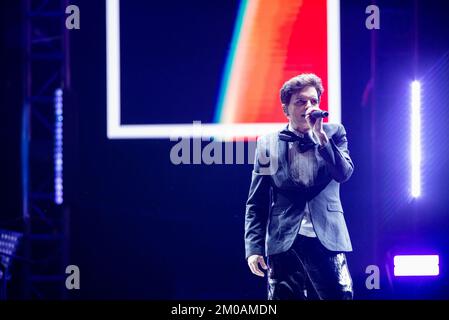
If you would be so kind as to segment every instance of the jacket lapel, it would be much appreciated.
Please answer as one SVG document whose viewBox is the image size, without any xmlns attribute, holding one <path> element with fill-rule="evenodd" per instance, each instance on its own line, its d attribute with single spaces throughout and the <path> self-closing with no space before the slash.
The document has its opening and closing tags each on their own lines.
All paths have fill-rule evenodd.
<svg viewBox="0 0 449 320">
<path fill-rule="evenodd" d="M 280 140 L 278 135 L 277 134 L 277 138 L 278 164 L 279 166 L 277 171 L 275 175 L 276 176 L 279 183 L 282 184 L 286 183 L 289 184 L 291 183 L 290 178 L 289 172 L 288 149 L 288 142 Z M 285 129 L 289 128 L 286 125 Z"/>
</svg>

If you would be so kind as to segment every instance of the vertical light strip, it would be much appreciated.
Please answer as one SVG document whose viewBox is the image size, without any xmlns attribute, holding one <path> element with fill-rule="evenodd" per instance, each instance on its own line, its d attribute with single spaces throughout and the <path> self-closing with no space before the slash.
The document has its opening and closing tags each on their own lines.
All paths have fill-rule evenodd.
<svg viewBox="0 0 449 320">
<path fill-rule="evenodd" d="M 412 197 L 416 198 L 421 195 L 421 126 L 421 89 L 419 81 L 413 81 L 411 85 L 411 139 L 410 143 L 411 149 L 410 157 L 411 165 L 411 193 Z"/>
<path fill-rule="evenodd" d="M 394 276 L 435 276 L 439 275 L 439 255 L 395 255 L 394 258 Z"/>
<path fill-rule="evenodd" d="M 109 138 L 113 137 L 115 133 L 119 133 L 121 123 L 120 114 L 121 85 L 120 82 L 120 0 L 106 0 L 106 29 L 107 37 L 106 41 L 107 57 L 107 133 Z"/>
<path fill-rule="evenodd" d="M 55 91 L 54 101 L 55 119 L 54 146 L 54 199 L 55 203 L 59 205 L 63 203 L 63 92 L 60 88 Z"/>
<path fill-rule="evenodd" d="M 327 37 L 328 47 L 327 51 L 328 69 L 328 97 L 329 122 L 334 123 L 341 123 L 341 85 L 340 50 L 340 0 L 327 0 Z"/>
</svg>

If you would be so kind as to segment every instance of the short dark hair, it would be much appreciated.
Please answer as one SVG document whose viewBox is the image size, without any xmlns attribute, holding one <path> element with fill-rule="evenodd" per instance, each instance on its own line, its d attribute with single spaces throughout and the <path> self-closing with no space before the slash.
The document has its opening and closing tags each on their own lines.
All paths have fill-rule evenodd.
<svg viewBox="0 0 449 320">
<path fill-rule="evenodd" d="M 282 87 L 280 91 L 280 99 L 283 105 L 287 106 L 290 102 L 292 95 L 308 86 L 313 86 L 317 91 L 319 100 L 324 90 L 321 79 L 316 75 L 312 73 L 303 73 L 292 78 L 285 82 Z"/>
</svg>

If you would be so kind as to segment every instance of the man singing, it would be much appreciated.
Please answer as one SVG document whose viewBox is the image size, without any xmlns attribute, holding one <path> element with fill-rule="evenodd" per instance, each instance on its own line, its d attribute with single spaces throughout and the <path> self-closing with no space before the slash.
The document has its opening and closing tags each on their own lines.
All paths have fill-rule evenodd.
<svg viewBox="0 0 449 320">
<path fill-rule="evenodd" d="M 324 114 L 319 108 L 320 98 L 324 89 L 320 78 L 314 74 L 301 74 L 285 82 L 280 91 L 280 98 L 283 110 L 288 120 L 288 125 L 281 131 L 262 136 L 258 139 L 255 159 L 245 216 L 245 242 L 246 258 L 251 272 L 263 278 L 264 274 L 258 266 L 268 271 L 268 300 L 291 299 L 304 300 L 311 296 L 310 288 L 316 298 L 336 300 L 353 298 L 352 281 L 346 259 L 345 252 L 353 251 L 345 221 L 339 194 L 340 183 L 347 181 L 352 174 L 354 166 L 349 154 L 345 128 L 340 124 L 323 123 Z M 264 254 L 268 259 L 265 265 Z"/>
</svg>

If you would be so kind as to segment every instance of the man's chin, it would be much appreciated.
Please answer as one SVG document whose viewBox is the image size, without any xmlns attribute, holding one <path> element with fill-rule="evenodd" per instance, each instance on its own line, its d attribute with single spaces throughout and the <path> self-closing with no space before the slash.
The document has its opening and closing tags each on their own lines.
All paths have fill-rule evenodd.
<svg viewBox="0 0 449 320">
<path fill-rule="evenodd" d="M 304 131 L 302 132 L 307 131 L 310 129 L 307 123 L 298 123 L 300 124 L 296 124 L 293 126 L 297 129 L 295 130 Z"/>
<path fill-rule="evenodd" d="M 308 125 L 306 121 L 304 120 L 306 119 L 301 119 L 301 121 L 296 122 L 296 126 L 299 128 L 303 129 L 308 128 Z"/>
</svg>

